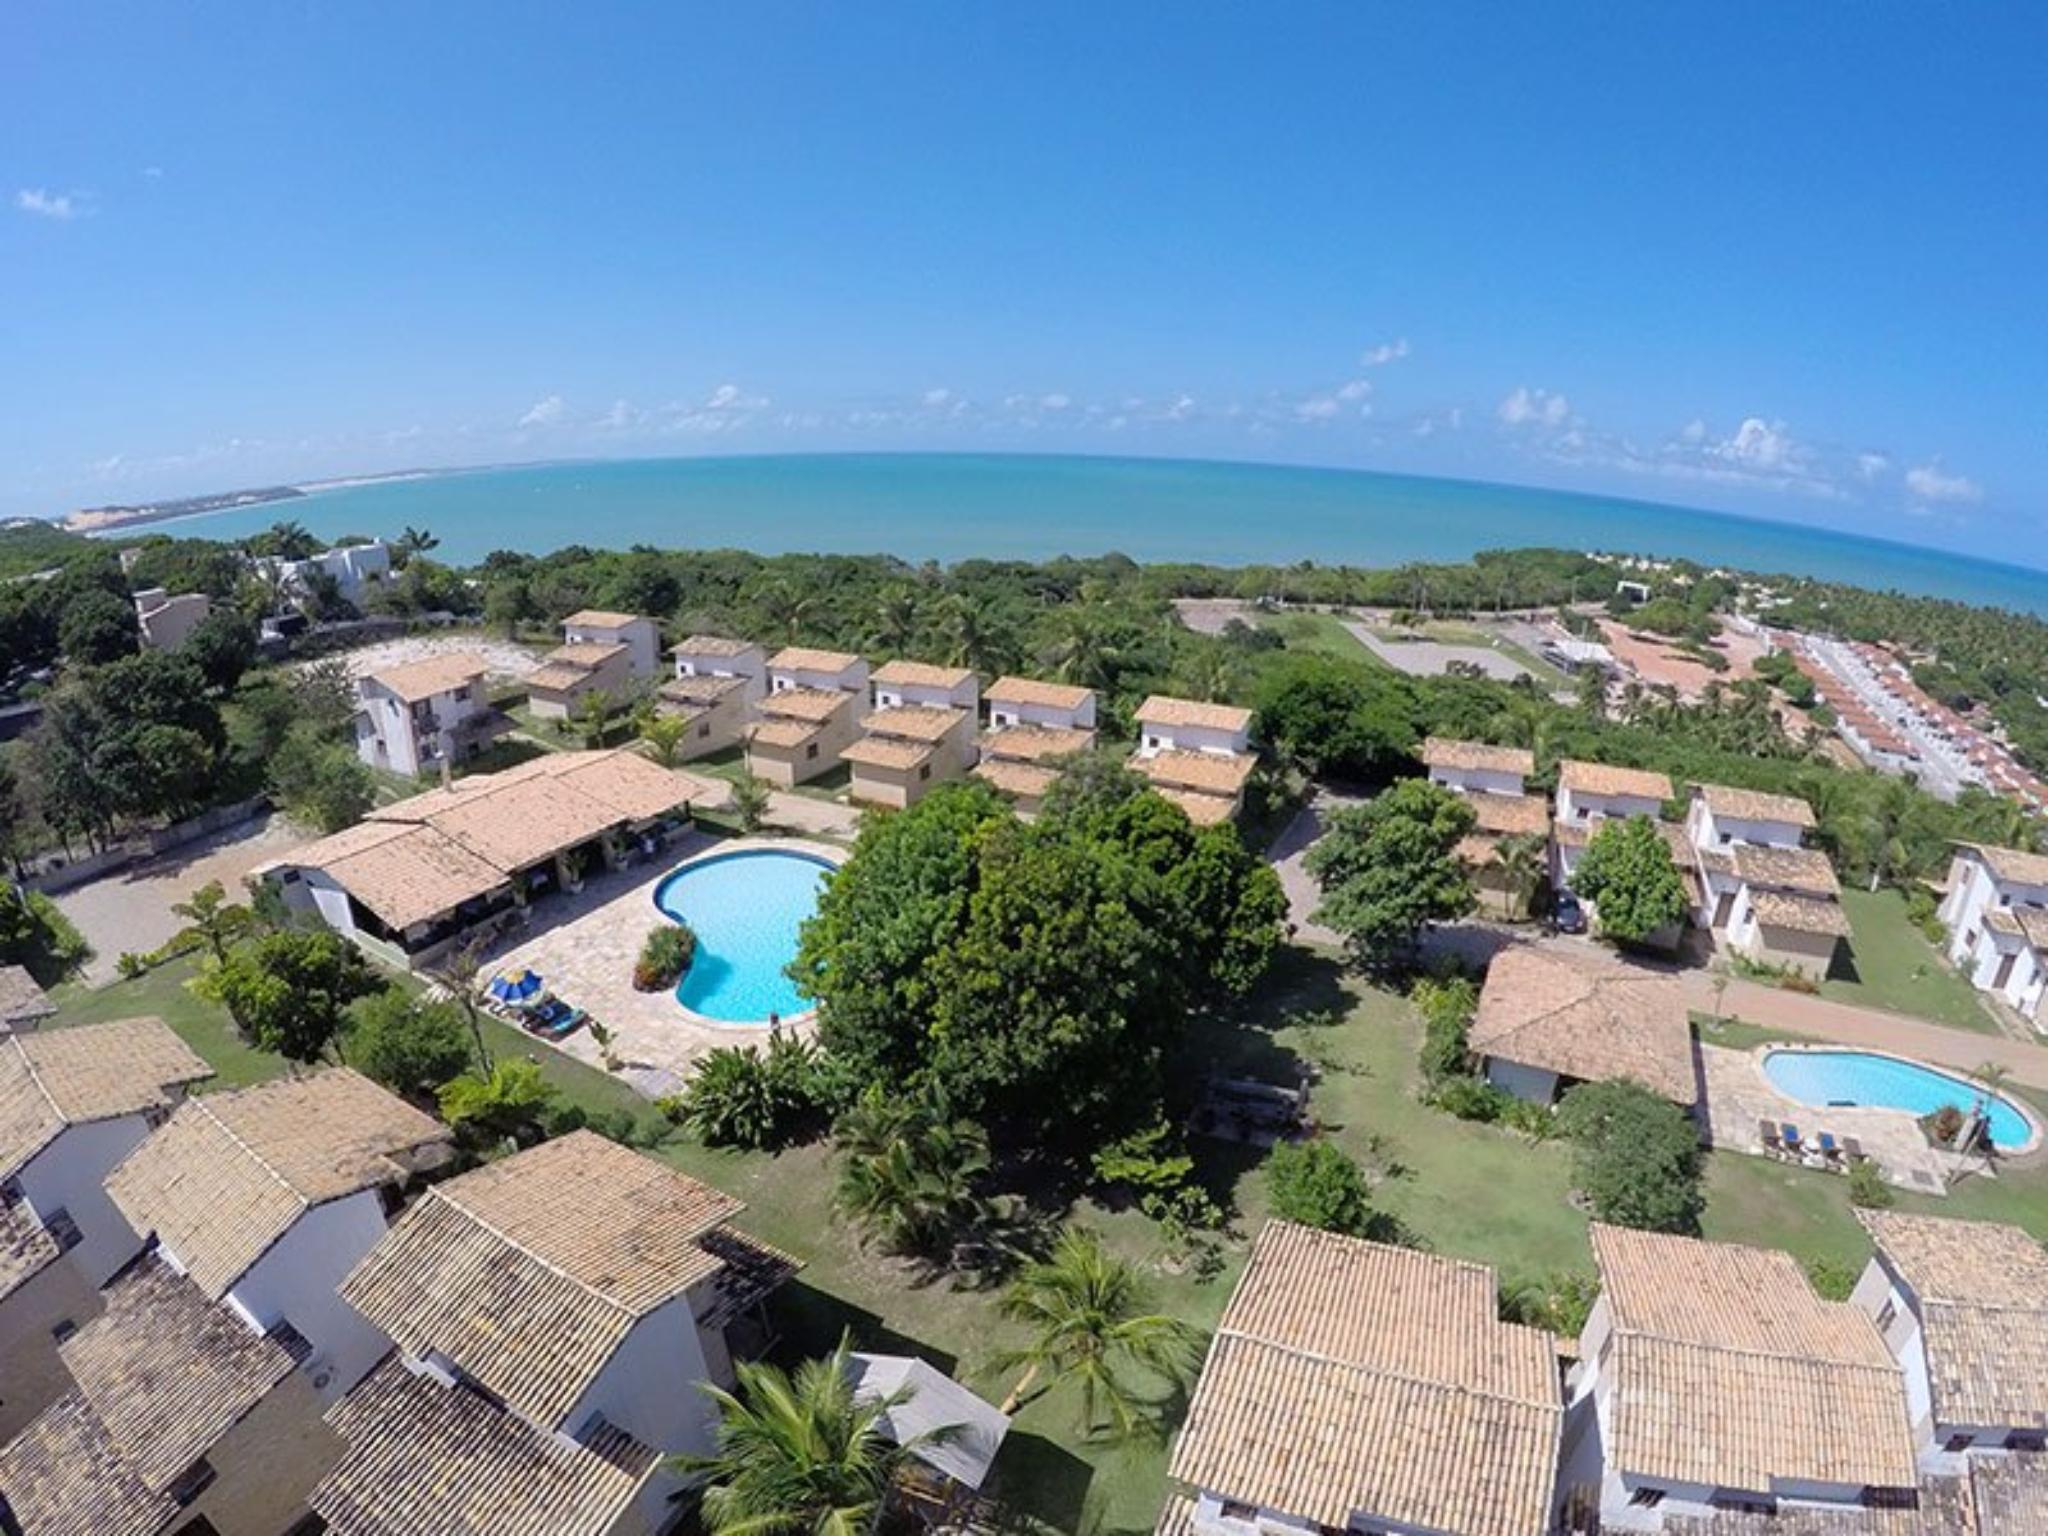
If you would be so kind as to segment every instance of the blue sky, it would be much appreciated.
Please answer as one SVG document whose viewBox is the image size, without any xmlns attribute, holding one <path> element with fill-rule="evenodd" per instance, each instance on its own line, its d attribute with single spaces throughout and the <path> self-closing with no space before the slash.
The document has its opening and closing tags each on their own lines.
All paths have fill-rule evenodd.
<svg viewBox="0 0 2048 1536">
<path fill-rule="evenodd" d="M 2041 252 L 2048 247 L 2048 95 L 2038 88 L 2048 23 L 2034 7 L 962 5 L 105 4 L 16 0 L 0 30 L 0 512 L 33 512 L 395 467 L 567 456 L 853 449 L 1044 450 L 1276 459 L 1578 487 L 1796 519 L 2036 562 L 2048 519 Z"/>
</svg>

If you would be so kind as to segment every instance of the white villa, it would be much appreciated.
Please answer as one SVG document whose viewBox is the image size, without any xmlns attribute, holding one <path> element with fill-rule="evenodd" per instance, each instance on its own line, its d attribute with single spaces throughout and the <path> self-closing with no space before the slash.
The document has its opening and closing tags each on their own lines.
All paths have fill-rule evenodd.
<svg viewBox="0 0 2048 1536">
<path fill-rule="evenodd" d="M 665 1528 L 678 1478 L 656 1468 L 665 1454 L 707 1452 L 712 1444 L 714 1409 L 699 1387 L 733 1384 L 734 1333 L 797 1267 L 794 1261 L 741 1235 L 729 1225 L 742 1203 L 593 1132 L 576 1131 L 429 1188 L 344 1280 L 340 1296 L 397 1350 L 327 1416 L 346 1448 L 308 1500 L 332 1530 L 619 1536 Z"/>
<path fill-rule="evenodd" d="M 627 613 L 585 609 L 569 615 L 563 622 L 565 645 L 620 646 L 626 651 L 628 676 L 637 682 L 654 678 L 661 670 L 659 629 L 652 618 Z"/>
<path fill-rule="evenodd" d="M 390 548 L 379 540 L 361 544 L 334 547 L 303 560 L 288 560 L 273 556 L 261 557 L 255 563 L 258 570 L 277 583 L 279 590 L 289 597 L 306 596 L 312 582 L 322 575 L 333 578 L 340 597 L 359 609 L 369 589 L 391 578 Z"/>
<path fill-rule="evenodd" d="M 1697 887 L 1696 918 L 1733 950 L 1759 962 L 1819 978 L 1827 974 L 1839 942 L 1851 933 L 1832 865 L 1823 853 L 1803 847 L 1804 836 L 1816 823 L 1810 805 L 1796 797 L 1715 785 L 1695 788 L 1685 823 L 1693 854 Z"/>
<path fill-rule="evenodd" d="M 1823 1301 L 1789 1253 L 1594 1224 L 1590 1231 L 1602 1290 L 1581 1337 L 1570 1386 L 1575 1435 L 1563 1474 L 1568 1501 L 1596 1505 L 1603 1531 L 1734 1531 L 1743 1516 L 1780 1516 L 1790 1531 L 1863 1531 L 1868 1509 L 1914 1509 L 1919 1475 L 1903 1374 L 1869 1316 L 1852 1304 Z M 1840 1515 L 1850 1524 L 1821 1524 L 1823 1515 Z"/>
<path fill-rule="evenodd" d="M 1258 762 L 1250 746 L 1251 711 L 1238 707 L 1155 695 L 1147 698 L 1135 713 L 1141 738 L 1129 766 L 1150 781 L 1156 790 L 1182 808 L 1197 826 L 1211 825 L 1232 819 L 1242 807 L 1245 788 Z"/>
<path fill-rule="evenodd" d="M 985 693 L 988 721 L 974 773 L 1013 800 L 1022 816 L 1035 815 L 1066 759 L 1090 749 L 1095 743 L 1097 706 L 1093 690 L 1006 675 Z"/>
<path fill-rule="evenodd" d="M 1993 992 L 2039 1026 L 2043 996 L 2048 990 L 2048 856 L 1990 845 L 1964 844 L 1957 846 L 1939 916 L 1948 929 L 1948 957 L 1978 989 Z"/>
<path fill-rule="evenodd" d="M 1515 888 L 1511 874 L 1499 862 L 1499 849 L 1511 837 L 1547 838 L 1551 817 L 1546 799 L 1525 793 L 1525 779 L 1535 771 L 1533 752 L 1523 749 L 1432 737 L 1426 740 L 1420 754 L 1430 781 L 1464 797 L 1475 811 L 1475 826 L 1456 849 L 1490 908 L 1514 917 L 1520 910 L 1528 893 Z"/>
<path fill-rule="evenodd" d="M 755 643 L 695 634 L 671 648 L 674 675 L 657 690 L 658 708 L 687 722 L 688 730 L 677 755 L 686 762 L 741 744 L 755 707 L 767 689 L 766 653 Z"/>
<path fill-rule="evenodd" d="M 1172 1457 L 1169 1476 L 1184 1491 L 1169 1501 L 1158 1531 L 1183 1536 L 1259 1536 L 1266 1532 L 1426 1533 L 1430 1536 L 1538 1536 L 1550 1530 L 1563 1414 L 1556 1341 L 1537 1329 L 1498 1321 L 1496 1274 L 1484 1266 L 1276 1221 L 1265 1224 L 1215 1335 Z"/>
<path fill-rule="evenodd" d="M 228 1536 L 275 1536 L 302 1516 L 305 1496 L 341 1449 L 319 1418 L 387 1351 L 386 1338 L 343 1305 L 334 1288 L 381 1235 L 399 1183 L 442 1150 L 446 1128 L 347 1069 L 188 1100 L 107 1178 L 107 1191 L 132 1226 L 155 1245 L 117 1273 L 103 1293 L 104 1309 L 59 1346 L 73 1386 L 0 1451 L 0 1499 L 24 1533 L 87 1532 L 97 1536 L 154 1536 L 170 1528 Z"/>
<path fill-rule="evenodd" d="M 0 1439 L 12 1435 L 70 1386 L 58 1356 L 58 1343 L 101 1311 L 98 1290 L 142 1249 L 143 1239 L 108 1197 L 103 1182 L 212 1068 L 159 1019 L 143 1018 L 0 1037 Z"/>
<path fill-rule="evenodd" d="M 1661 823 L 1663 805 L 1674 796 L 1670 779 L 1661 773 L 1577 760 L 1560 762 L 1552 834 L 1552 877 L 1559 889 L 1568 888 L 1580 857 L 1599 825 L 1608 820 L 1644 816 Z"/>
<path fill-rule="evenodd" d="M 397 966 L 422 967 L 479 927 L 518 921 L 532 901 L 558 889 L 576 887 L 595 868 L 616 866 L 633 846 L 663 841 L 684 816 L 694 785 L 630 749 L 550 753 L 497 773 L 472 775 L 440 788 L 371 810 L 361 823 L 297 848 L 251 873 L 277 887 L 292 910 L 316 913 L 327 925 Z"/>
<path fill-rule="evenodd" d="M 915 803 L 935 784 L 962 778 L 975 762 L 979 701 L 979 682 L 972 670 L 900 661 L 890 662 L 874 674 L 872 685 L 874 711 L 861 720 L 862 738 L 846 747 L 841 756 L 851 767 L 850 797 L 856 802 L 901 809 Z"/>
<path fill-rule="evenodd" d="M 747 730 L 747 771 L 779 787 L 789 788 L 828 773 L 840 764 L 843 752 L 857 738 L 869 679 L 867 662 L 853 654 L 789 646 L 768 662 L 768 693 L 757 703 L 759 717 Z"/>
<path fill-rule="evenodd" d="M 584 610 L 564 620 L 564 643 L 545 654 L 541 666 L 526 678 L 529 710 L 538 718 L 563 719 L 573 714 L 583 699 L 600 692 L 616 705 L 642 681 L 653 678 L 658 668 L 658 634 L 653 620 L 628 614 Z"/>
<path fill-rule="evenodd" d="M 212 610 L 210 601 L 204 593 L 171 594 L 164 588 L 151 588 L 135 592 L 133 598 L 142 645 L 145 650 L 172 651 L 177 650 Z"/>
<path fill-rule="evenodd" d="M 1505 947 L 1491 960 L 1467 1041 L 1489 1082 L 1520 1098 L 1547 1106 L 1577 1082 L 1630 1079 L 1689 1110 L 1702 1097 L 1683 985 L 1674 977 L 1579 949 L 1517 944 Z"/>
<path fill-rule="evenodd" d="M 1877 1247 L 1850 1300 L 1870 1316 L 1905 1375 L 1908 1408 L 1925 1468 L 1950 1469 L 1958 1452 L 1973 1451 L 2048 1451 L 2048 1251 L 2019 1227 L 1879 1210 L 1857 1211 Z"/>
<path fill-rule="evenodd" d="M 357 753 L 369 765 L 411 777 L 471 759 L 511 726 L 508 718 L 491 706 L 484 689 L 487 664 L 477 654 L 457 653 L 437 655 L 386 669 L 358 680 Z"/>
</svg>

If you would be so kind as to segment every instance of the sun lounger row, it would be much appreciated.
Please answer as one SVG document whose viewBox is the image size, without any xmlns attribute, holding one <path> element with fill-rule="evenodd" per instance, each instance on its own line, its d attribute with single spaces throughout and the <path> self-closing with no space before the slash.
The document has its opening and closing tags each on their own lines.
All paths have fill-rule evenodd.
<svg viewBox="0 0 2048 1536">
<path fill-rule="evenodd" d="M 1794 1123 L 1759 1119 L 1759 1137 L 1767 1155 L 1797 1162 L 1810 1166 L 1846 1171 L 1849 1165 L 1866 1160 L 1867 1155 L 1855 1137 L 1836 1137 L 1833 1133 L 1823 1130 L 1808 1138 Z"/>
</svg>

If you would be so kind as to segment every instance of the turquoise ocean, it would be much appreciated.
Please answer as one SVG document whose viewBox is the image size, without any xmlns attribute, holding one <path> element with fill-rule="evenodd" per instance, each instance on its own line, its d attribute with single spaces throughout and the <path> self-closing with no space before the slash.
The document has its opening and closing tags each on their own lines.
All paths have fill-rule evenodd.
<svg viewBox="0 0 2048 1536">
<path fill-rule="evenodd" d="M 297 500 L 193 517 L 158 527 L 196 536 L 235 538 L 291 517 L 320 535 L 393 535 L 406 525 L 432 529 L 442 558 L 468 564 L 499 548 L 541 553 L 569 545 L 743 548 L 760 552 L 885 553 L 916 561 L 1122 553 L 1141 561 L 1390 565 L 1413 560 L 1459 560 L 1486 548 L 1545 546 L 1666 555 L 2048 614 L 2048 572 L 1833 531 L 1618 498 L 1424 477 L 1224 462 L 1025 455 L 873 454 L 585 461 L 463 471 L 329 488 Z"/>
</svg>

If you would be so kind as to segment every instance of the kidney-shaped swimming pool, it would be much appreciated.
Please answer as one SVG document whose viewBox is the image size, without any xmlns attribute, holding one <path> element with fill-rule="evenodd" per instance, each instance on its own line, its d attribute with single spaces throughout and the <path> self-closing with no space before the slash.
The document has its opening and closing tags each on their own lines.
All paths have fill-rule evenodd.
<svg viewBox="0 0 2048 1536">
<path fill-rule="evenodd" d="M 1803 1050 L 1775 1049 L 1764 1054 L 1762 1068 L 1772 1085 L 1787 1096 L 1813 1106 L 1888 1107 L 1926 1117 L 1949 1105 L 1967 1113 L 1986 1098 L 1981 1086 L 1915 1062 L 1873 1053 L 1850 1050 Z M 2034 1120 L 2005 1097 L 1992 1096 L 1986 1108 L 1992 1145 L 2003 1150 L 2023 1148 L 2036 1138 Z"/>
<path fill-rule="evenodd" d="M 712 854 L 681 866 L 656 885 L 653 902 L 665 915 L 688 924 L 698 937 L 694 961 L 677 990 L 678 1002 L 697 1015 L 721 1023 L 766 1024 L 773 1016 L 785 1019 L 811 1008 L 786 972 L 795 956 L 800 924 L 815 912 L 820 889 L 835 866 L 822 857 L 786 849 L 758 848 Z"/>
</svg>

